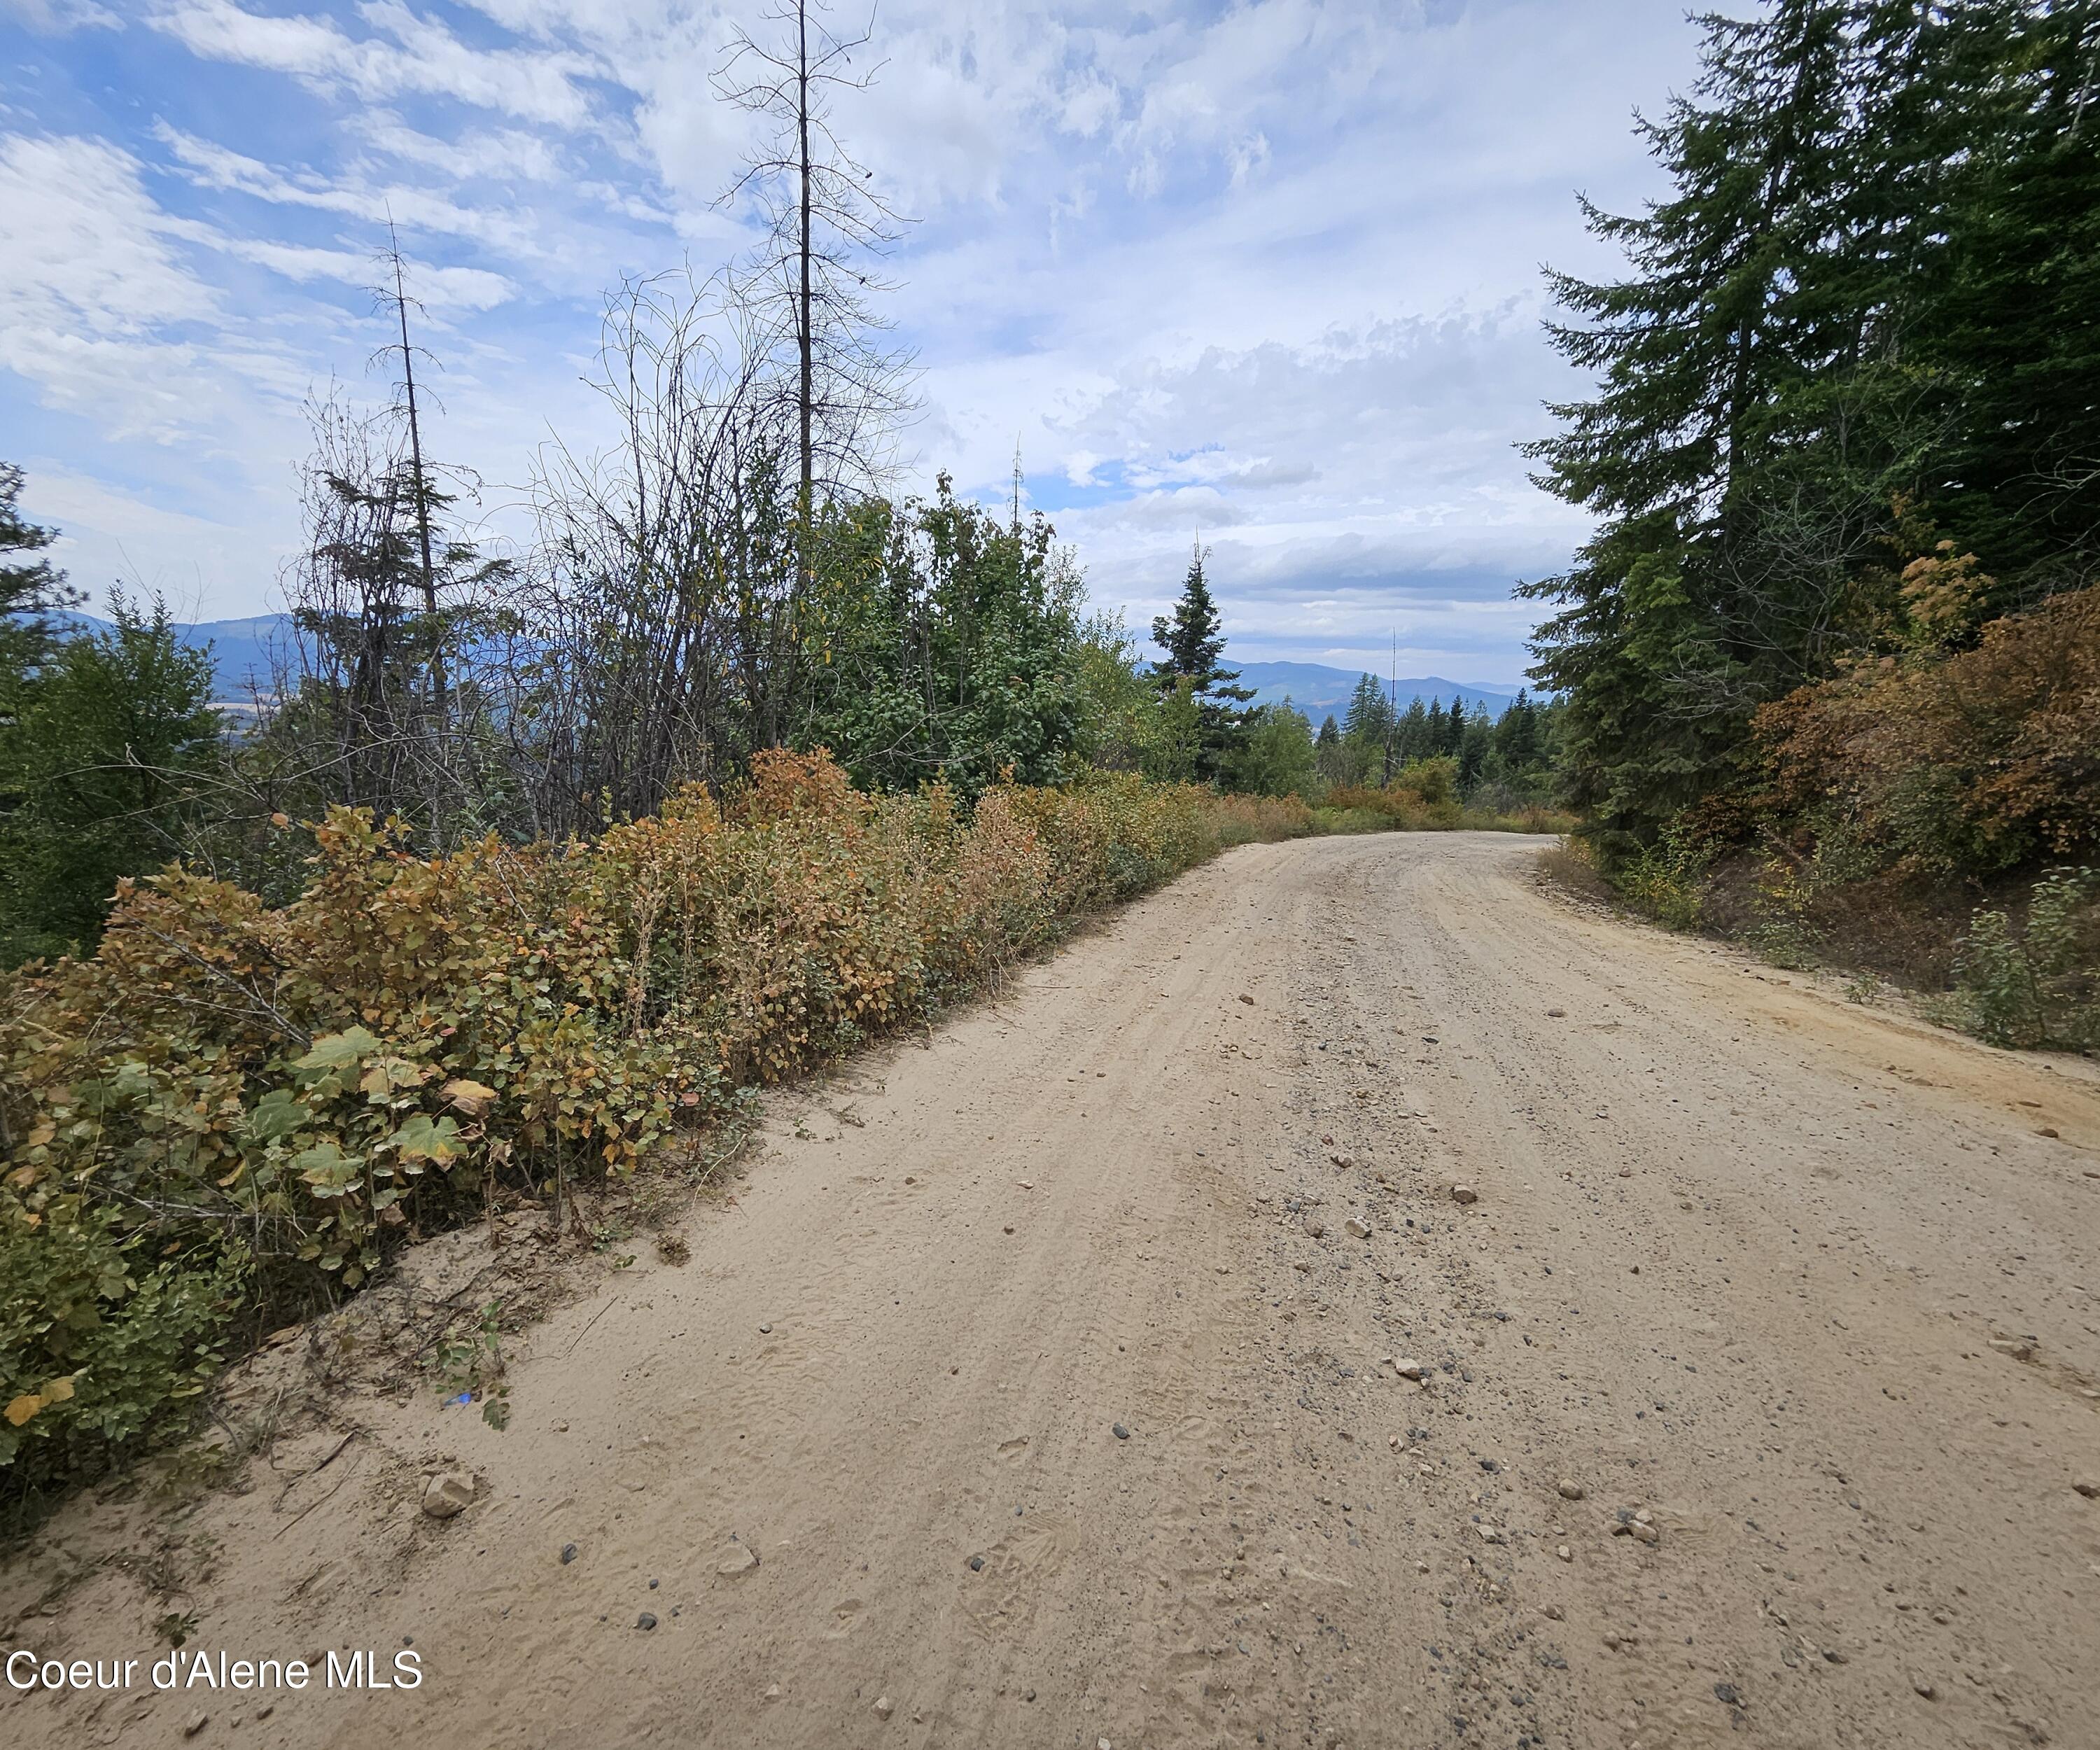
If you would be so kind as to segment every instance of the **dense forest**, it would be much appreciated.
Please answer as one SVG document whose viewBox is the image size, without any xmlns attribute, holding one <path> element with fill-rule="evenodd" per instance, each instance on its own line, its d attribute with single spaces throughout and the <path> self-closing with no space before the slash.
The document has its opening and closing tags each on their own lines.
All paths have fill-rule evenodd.
<svg viewBox="0 0 2100 1750">
<path fill-rule="evenodd" d="M 1555 408 L 1559 430 L 1532 447 L 1542 485 L 1595 516 L 1595 531 L 1567 572 L 1526 586 L 1559 611 L 1539 631 L 1534 677 L 1562 699 L 1570 792 L 1598 865 L 1621 889 L 1673 920 L 1743 929 L 1782 959 L 1837 958 L 1963 993 L 1957 1016 L 2005 1043 L 2100 1044 L 2093 975 L 2100 941 L 2100 7 L 2089 0 L 1776 0 L 1747 19 L 1708 18 L 1701 81 L 1643 131 L 1670 182 L 1667 195 L 1632 216 L 1586 209 L 1591 230 L 1625 253 L 1624 276 L 1596 282 L 1559 275 L 1557 344 L 1599 386 L 1591 398 Z"/>
</svg>

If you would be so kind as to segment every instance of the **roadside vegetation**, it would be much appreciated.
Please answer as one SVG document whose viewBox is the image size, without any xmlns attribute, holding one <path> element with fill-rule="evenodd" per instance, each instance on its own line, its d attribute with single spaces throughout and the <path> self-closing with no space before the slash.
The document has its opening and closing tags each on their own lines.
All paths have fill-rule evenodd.
<svg viewBox="0 0 2100 1750">
<path fill-rule="evenodd" d="M 1583 855 L 1622 899 L 1672 926 L 1727 932 L 1788 963 L 1848 966 L 1926 991 L 1944 1017 L 2000 1043 L 2089 1050 L 2100 1044 L 2100 16 L 2089 7 L 1974 0 L 1920 9 L 1846 0 L 1774 0 L 1747 20 L 1711 20 L 1699 83 L 1643 131 L 1673 187 L 1638 216 L 1588 212 L 1591 230 L 1625 252 L 1626 276 L 1599 283 L 1559 276 L 1561 350 L 1600 383 L 1595 397 L 1555 409 L 1561 429 L 1533 447 L 1546 486 L 1598 519 L 1570 571 L 1526 587 L 1560 611 L 1539 632 L 1534 675 L 1565 702 L 1560 730 Z"/>
<path fill-rule="evenodd" d="M 51 537 L 11 515 L 0 531 L 15 553 L 0 737 L 0 885 L 13 970 L 0 974 L 0 1498 L 18 1512 L 191 1422 L 221 1365 L 272 1329 L 356 1290 L 397 1246 L 525 1197 L 561 1212 L 569 1190 L 681 1156 L 741 1095 L 942 1010 L 1101 908 L 1146 890 L 1231 844 L 1319 832 L 1564 826 L 1529 797 L 1551 792 L 1551 714 L 1524 700 L 1496 724 L 1418 702 L 1405 714 L 1366 677 L 1346 729 L 1236 697 L 1200 551 L 1149 668 L 1116 624 L 1086 615 L 1077 567 L 1043 524 L 1004 520 L 943 490 L 931 505 L 863 499 L 828 516 L 808 610 L 793 605 L 797 546 L 783 544 L 775 578 L 801 642 L 743 672 L 741 699 L 674 709 L 649 738 L 634 715 L 654 709 L 627 637 L 558 652 L 552 615 L 521 655 L 514 606 L 501 659 L 417 615 L 413 492 L 360 539 L 324 529 L 308 562 L 362 591 L 353 612 L 307 612 L 311 638 L 247 714 L 213 709 L 209 658 L 182 647 L 165 613 L 120 606 L 112 631 L 67 633 L 48 622 L 64 581 L 34 558 Z M 735 652 L 694 642 L 664 690 L 722 685 Z"/>
<path fill-rule="evenodd" d="M 775 1081 L 954 1003 L 1101 906 L 1144 891 L 1232 844 L 1311 831 L 1304 804 L 1105 774 L 1057 789 L 999 783 L 966 807 L 946 786 L 869 795 L 827 756 L 765 750 L 720 797 L 698 785 L 589 842 L 510 844 L 494 834 L 433 859 L 408 854 L 402 831 L 339 807 L 320 824 L 307 887 L 283 906 L 188 868 L 123 883 L 97 953 L 16 975 L 0 1031 L 10 1160 L 0 1226 L 0 1470 L 12 1499 L 96 1471 L 182 1417 L 224 1357 L 288 1319 L 332 1303 L 381 1267 L 390 1245 L 481 1215 L 501 1193 L 549 1203 L 558 1226 L 568 1186 L 627 1172 L 730 1110 L 741 1088 Z"/>
</svg>

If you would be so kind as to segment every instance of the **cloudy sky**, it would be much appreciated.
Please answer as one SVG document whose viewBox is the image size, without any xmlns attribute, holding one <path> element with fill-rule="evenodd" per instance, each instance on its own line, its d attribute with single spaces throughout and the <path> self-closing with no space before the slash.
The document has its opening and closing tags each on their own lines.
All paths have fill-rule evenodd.
<svg viewBox="0 0 2100 1750">
<path fill-rule="evenodd" d="M 840 130 L 915 225 L 895 259 L 892 314 L 923 367 L 913 479 L 946 467 L 964 490 L 1004 499 L 1017 442 L 1031 499 L 1079 549 L 1095 597 L 1142 624 L 1170 597 L 1200 531 L 1237 655 L 1383 667 L 1396 633 L 1402 670 L 1492 685 L 1520 677 L 1531 610 L 1508 599 L 1511 580 L 1556 569 L 1584 525 L 1529 486 L 1515 444 L 1544 429 L 1540 402 L 1580 388 L 1542 341 L 1541 266 L 1605 267 L 1576 217 L 1575 190 L 1626 207 L 1657 188 L 1628 124 L 1689 82 L 1696 41 L 1676 0 L 883 0 L 875 87 L 840 107 Z M 735 24 L 765 32 L 760 6 L 653 0 L 0 0 L 0 455 L 29 469 L 28 509 L 67 531 L 62 561 L 93 592 L 118 578 L 161 591 L 188 619 L 264 611 L 298 531 L 292 461 L 306 449 L 302 403 L 332 381 L 378 395 L 372 253 L 392 214 L 443 366 L 435 449 L 485 476 L 492 524 L 550 434 L 587 450 L 606 435 L 586 374 L 604 290 L 623 274 L 723 262 L 750 241 L 717 202 L 746 144 L 746 120 L 710 89 Z"/>
</svg>

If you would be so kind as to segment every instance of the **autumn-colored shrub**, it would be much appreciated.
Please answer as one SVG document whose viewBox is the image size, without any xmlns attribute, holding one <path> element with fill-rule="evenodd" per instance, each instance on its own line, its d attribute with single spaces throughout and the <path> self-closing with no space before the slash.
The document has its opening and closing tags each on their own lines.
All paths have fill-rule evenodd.
<svg viewBox="0 0 2100 1750">
<path fill-rule="evenodd" d="M 1329 830 L 1352 831 L 1381 829 L 1409 831 L 1478 830 L 1560 835 L 1573 831 L 1577 819 L 1565 812 L 1533 804 L 1508 810 L 1460 803 L 1458 761 L 1447 756 L 1409 761 L 1385 787 L 1338 785 L 1330 788 L 1322 800 L 1322 811 L 1332 818 Z"/>
<path fill-rule="evenodd" d="M 1754 781 L 1710 796 L 1608 872 L 1618 895 L 1666 923 L 1742 937 L 1779 964 L 1849 964 L 1936 994 L 1941 1016 L 1996 1043 L 2089 1049 L 2100 1043 L 2100 914 L 2090 873 L 2046 866 L 2100 851 L 2100 587 L 2062 593 L 2029 611 L 1979 622 L 1988 584 L 1972 558 L 1943 544 L 1902 572 L 1903 615 L 1882 629 L 1879 648 L 1850 659 L 1837 674 L 1761 707 L 1754 717 Z"/>
<path fill-rule="evenodd" d="M 1766 818 L 1800 825 L 1826 862 L 1836 857 L 1858 872 L 1891 866 L 1930 879 L 1977 879 L 2100 848 L 2100 586 L 2058 595 L 2033 611 L 1988 622 L 1973 647 L 1948 651 L 1933 645 L 1859 662 L 1839 677 L 1799 690 L 1758 712 L 1755 728 L 1771 775 L 1760 807 Z"/>
<path fill-rule="evenodd" d="M 220 1351 L 276 1307 L 354 1288 L 382 1262 L 390 1238 L 470 1219 L 500 1184 L 560 1188 L 560 1175 L 632 1170 L 681 1123 L 717 1114 L 739 1086 L 776 1079 L 951 998 L 1100 906 L 1154 885 L 1231 844 L 1310 830 L 1302 802 L 1239 799 L 1111 774 L 1055 790 L 996 786 L 968 810 L 944 789 L 874 797 L 855 791 L 828 756 L 772 752 L 722 803 L 698 788 L 591 843 L 514 846 L 492 838 L 435 861 L 411 856 L 395 829 L 341 809 L 318 826 L 313 877 L 301 897 L 280 906 L 184 869 L 123 886 L 97 952 L 7 976 L 0 1029 L 0 1494 L 81 1474 L 161 1425 L 208 1378 Z"/>
<path fill-rule="evenodd" d="M 1414 788 L 1396 782 L 1391 787 L 1337 786 L 1331 788 L 1324 800 L 1326 807 L 1347 813 L 1361 813 L 1381 819 L 1389 829 L 1407 831 L 1449 829 L 1461 825 L 1463 813 L 1457 801 L 1447 796 L 1433 803 Z"/>
</svg>

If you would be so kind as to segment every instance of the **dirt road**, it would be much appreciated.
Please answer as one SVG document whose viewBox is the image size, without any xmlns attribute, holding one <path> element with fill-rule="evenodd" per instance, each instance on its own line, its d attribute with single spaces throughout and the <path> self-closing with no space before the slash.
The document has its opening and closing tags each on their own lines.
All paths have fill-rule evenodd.
<svg viewBox="0 0 2100 1750">
<path fill-rule="evenodd" d="M 14 1743 L 182 1743 L 280 1745 L 1233 1746 L 2100 1746 L 2100 1505 L 2073 1486 L 2100 1479 L 2100 1108 L 2090 1067 L 2010 1056 L 1852 1006 L 1723 950 L 1586 914 L 1540 887 L 1534 840 L 1462 834 L 1327 840 L 1236 851 L 1021 976 L 1004 999 L 776 1104 L 766 1146 L 731 1205 L 695 1217 L 687 1263 L 639 1260 L 536 1330 L 515 1368 L 507 1433 L 416 1401 L 358 1408 L 363 1431 L 318 1484 L 206 1497 L 183 1527 L 210 1556 L 188 1595 L 192 1647 L 276 1655 L 413 1643 L 426 1679 L 412 1694 L 5 1695 L 0 1727 Z M 9 1629 L 11 1648 L 150 1654 L 162 1602 L 112 1569 Z M 421 1478 L 448 1457 L 479 1473 L 475 1504 L 443 1523 L 418 1510 Z M 277 1462 L 293 1478 L 340 1439 L 316 1429 Z M 56 1529 L 55 1549 L 91 1543 L 93 1513 Z"/>
</svg>

